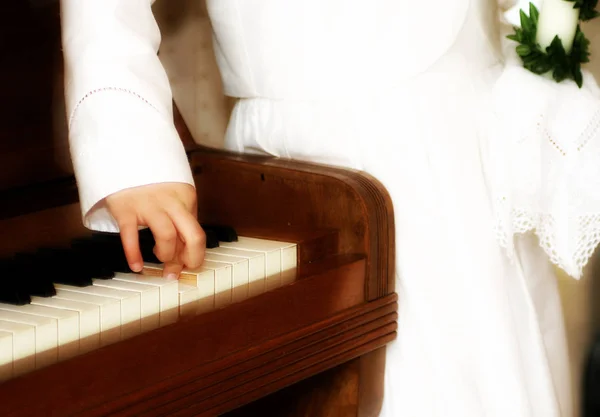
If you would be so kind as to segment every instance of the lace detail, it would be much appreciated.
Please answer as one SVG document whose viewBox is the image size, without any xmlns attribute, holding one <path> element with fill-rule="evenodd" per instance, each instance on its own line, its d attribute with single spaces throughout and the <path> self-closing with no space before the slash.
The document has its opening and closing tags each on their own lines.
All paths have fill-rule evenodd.
<svg viewBox="0 0 600 417">
<path fill-rule="evenodd" d="M 158 112 L 160 111 L 156 107 L 140 94 L 132 90 L 126 88 L 118 87 L 102 87 L 95 89 L 91 90 L 82 97 L 77 103 L 73 109 L 69 117 L 68 122 L 68 127 L 70 128 L 76 112 L 80 106 L 83 102 L 94 94 L 102 92 L 110 91 L 117 92 L 122 92 L 130 94 L 138 98 L 144 102 Z"/>
<path fill-rule="evenodd" d="M 582 276 L 584 268 L 590 259 L 600 241 L 600 214 L 582 215 L 570 220 L 571 226 L 575 225 L 576 229 L 574 234 L 575 238 L 573 243 L 574 249 L 566 255 L 557 250 L 558 244 L 555 227 L 557 223 L 554 216 L 549 214 L 534 213 L 527 209 L 513 209 L 506 210 L 510 223 L 507 223 L 506 218 L 498 216 L 496 226 L 496 236 L 502 247 L 506 249 L 510 259 L 514 261 L 515 257 L 513 237 L 518 234 L 534 232 L 538 238 L 540 244 L 552 262 L 571 276 L 578 279 Z"/>
<path fill-rule="evenodd" d="M 596 103 L 589 121 L 579 135 L 566 135 L 560 140 L 551 131 L 563 131 L 564 126 L 556 126 L 557 122 L 546 116 L 540 115 L 534 129 L 514 142 L 501 159 L 512 169 L 502 181 L 497 182 L 504 191 L 495 197 L 493 204 L 496 212 L 495 232 L 498 240 L 511 259 L 515 259 L 514 235 L 532 232 L 536 234 L 542 247 L 552 262 L 574 278 L 580 278 L 585 267 L 600 241 L 600 104 Z M 577 131 L 576 123 L 568 127 Z"/>
</svg>

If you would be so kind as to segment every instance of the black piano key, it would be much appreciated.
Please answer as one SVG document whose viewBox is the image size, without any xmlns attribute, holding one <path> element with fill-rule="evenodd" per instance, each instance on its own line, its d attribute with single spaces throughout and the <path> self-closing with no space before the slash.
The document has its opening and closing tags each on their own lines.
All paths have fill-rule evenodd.
<svg viewBox="0 0 600 417">
<path fill-rule="evenodd" d="M 0 260 L 0 269 L 2 278 L 0 280 L 0 302 L 15 305 L 22 305 L 29 304 L 31 301 L 30 297 L 24 285 L 23 286 L 24 280 L 19 275 L 12 260 Z"/>
<path fill-rule="evenodd" d="M 41 248 L 36 253 L 40 263 L 40 267 L 47 271 L 51 276 L 52 282 L 67 285 L 81 287 L 92 286 L 92 277 L 85 273 L 85 265 L 81 259 L 76 256 L 71 250 L 64 248 Z"/>
<path fill-rule="evenodd" d="M 115 245 L 120 245 L 121 243 L 121 239 L 119 234 L 115 233 L 94 233 L 89 239 L 89 241 L 96 243 L 105 243 L 103 244 L 109 243 Z"/>
<path fill-rule="evenodd" d="M 89 239 L 78 239 L 71 242 L 71 249 L 75 257 L 77 257 L 79 263 L 83 265 L 82 273 L 86 274 L 92 278 L 105 279 L 110 279 L 114 277 L 114 271 L 108 267 L 106 260 L 101 247 L 100 247 Z"/>
<path fill-rule="evenodd" d="M 124 253 L 120 236 L 118 233 L 101 233 L 95 232 L 89 240 L 95 245 L 95 253 L 102 253 L 102 257 L 104 266 L 112 271 L 119 272 L 131 272 Z M 206 231 L 206 248 L 214 248 L 219 247 L 219 241 L 226 241 L 228 242 L 237 241 L 237 233 L 233 228 L 225 226 L 211 226 Z M 139 236 L 140 250 L 144 262 L 155 263 L 163 263 L 154 255 L 155 240 L 150 229 L 146 228 L 139 231 Z"/>
<path fill-rule="evenodd" d="M 205 230 L 206 240 L 206 248 L 215 248 L 219 247 L 219 240 L 217 234 L 214 230 Z"/>
<path fill-rule="evenodd" d="M 147 250 L 142 250 L 142 257 L 144 261 L 144 262 L 153 263 L 157 264 L 162 263 L 156 256 L 153 251 L 154 250 L 150 250 L 146 249 Z"/>
<path fill-rule="evenodd" d="M 75 242 L 73 245 L 77 251 L 84 252 L 87 261 L 90 262 L 91 269 L 96 270 L 96 274 L 100 275 L 103 277 L 114 276 L 114 272 L 111 266 L 112 263 L 121 263 L 124 258 L 124 254 L 122 252 L 122 247 L 119 240 L 92 239 L 90 238 L 83 241 Z"/>
<path fill-rule="evenodd" d="M 12 264 L 19 278 L 22 282 L 25 289 L 29 296 L 50 297 L 56 295 L 55 287 L 49 278 L 52 274 L 52 271 L 48 271 L 38 265 L 37 258 L 33 253 L 19 253 L 14 256 Z"/>
<path fill-rule="evenodd" d="M 220 229 L 212 227 L 204 230 L 206 235 L 206 248 L 214 248 L 219 247 L 219 241 L 225 241 L 229 242 L 233 241 L 237 241 L 237 235 L 233 229 L 227 230 L 226 228 Z M 155 245 L 155 241 L 149 229 L 146 229 L 140 233 L 140 247 L 144 261 L 148 262 L 159 263 L 161 262 L 154 254 L 153 250 Z M 235 240 L 230 240 L 234 237 L 235 235 Z M 223 236 L 222 240 L 219 236 Z"/>
<path fill-rule="evenodd" d="M 154 237 L 149 229 L 145 229 L 140 231 L 140 236 L 139 240 L 140 244 L 140 249 L 142 257 L 145 262 L 156 263 L 161 263 L 154 253 L 154 248 L 156 243 Z"/>
<path fill-rule="evenodd" d="M 105 263 L 106 267 L 117 273 L 123 272 L 124 273 L 130 273 L 132 272 L 130 268 L 122 246 L 109 244 L 103 247 L 101 252 Z"/>
<path fill-rule="evenodd" d="M 238 235 L 235 229 L 229 226 L 216 225 L 206 224 L 201 225 L 205 232 L 210 231 L 215 232 L 218 241 L 227 242 L 234 242 L 238 241 Z"/>
<path fill-rule="evenodd" d="M 152 229 L 147 228 L 139 230 L 139 239 L 142 240 L 147 240 L 153 242 L 154 242 L 154 237 L 151 230 Z"/>
<path fill-rule="evenodd" d="M 117 272 L 132 272 L 127 263 L 120 237 L 118 234 L 112 234 L 104 233 L 102 234 L 94 234 L 93 239 L 104 244 L 107 251 L 107 256 L 112 257 L 108 260 L 114 263 Z M 162 262 L 155 256 L 154 251 L 155 241 L 150 229 L 144 229 L 139 231 L 139 237 L 140 251 L 145 262 L 158 263 Z"/>
<path fill-rule="evenodd" d="M 2 288 L 0 288 L 0 303 L 10 304 L 19 306 L 20 305 L 25 305 L 31 303 L 31 298 L 24 289 L 14 285 L 2 283 Z"/>
<path fill-rule="evenodd" d="M 107 268 L 114 272 L 123 272 L 128 273 L 132 272 L 128 264 L 121 241 L 120 236 L 117 234 L 98 233 L 93 235 L 91 239 L 95 246 L 96 250 L 105 266 Z"/>
</svg>

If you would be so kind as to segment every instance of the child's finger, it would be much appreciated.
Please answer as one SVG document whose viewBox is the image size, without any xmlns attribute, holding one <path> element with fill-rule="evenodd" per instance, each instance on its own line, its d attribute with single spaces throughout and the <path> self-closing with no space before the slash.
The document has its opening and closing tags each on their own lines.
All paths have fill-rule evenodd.
<svg viewBox="0 0 600 417">
<path fill-rule="evenodd" d="M 169 215 L 176 227 L 180 238 L 184 245 L 178 250 L 176 255 L 181 263 L 190 268 L 196 268 L 200 266 L 204 260 L 206 240 L 205 233 L 192 213 L 188 211 L 182 206 L 175 206 L 169 209 Z"/>
<path fill-rule="evenodd" d="M 173 261 L 177 255 L 177 247 L 178 233 L 176 228 L 168 214 L 161 210 L 152 210 L 150 214 L 145 219 L 148 226 L 149 226 L 154 237 L 155 242 L 154 253 L 159 260 L 164 263 Z"/>
<path fill-rule="evenodd" d="M 180 274 L 183 268 L 183 265 L 175 263 L 169 263 L 164 265 L 164 277 L 170 280 L 175 280 L 179 278 L 179 274 Z"/>
<path fill-rule="evenodd" d="M 131 270 L 135 272 L 141 272 L 143 265 L 143 260 L 139 244 L 138 225 L 136 216 L 129 214 L 120 215 L 117 219 L 119 226 L 121 239 L 127 261 Z"/>
</svg>

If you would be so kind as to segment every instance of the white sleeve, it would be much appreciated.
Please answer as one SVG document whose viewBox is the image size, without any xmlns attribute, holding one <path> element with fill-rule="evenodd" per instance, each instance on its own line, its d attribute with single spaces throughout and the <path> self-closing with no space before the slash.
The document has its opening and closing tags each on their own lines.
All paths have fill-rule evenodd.
<svg viewBox="0 0 600 417">
<path fill-rule="evenodd" d="M 105 197 L 124 189 L 154 183 L 174 182 L 194 184 L 186 153 L 173 123 L 171 90 L 167 76 L 157 56 L 160 39 L 160 32 L 151 10 L 152 0 L 61 0 L 62 41 L 65 66 L 65 94 L 71 155 L 78 184 L 83 219 L 86 227 L 104 231 L 118 231 L 117 225 L 103 203 Z"/>
</svg>

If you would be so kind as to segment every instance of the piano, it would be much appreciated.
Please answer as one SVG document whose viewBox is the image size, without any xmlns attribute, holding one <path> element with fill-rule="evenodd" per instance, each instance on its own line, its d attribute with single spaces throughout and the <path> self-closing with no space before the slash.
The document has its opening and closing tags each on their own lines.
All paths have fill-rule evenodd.
<svg viewBox="0 0 600 417">
<path fill-rule="evenodd" d="M 162 279 L 161 266 L 152 255 L 153 238 L 146 230 L 139 233 L 146 263 L 143 274 L 132 274 L 125 262 L 117 235 L 92 233 L 82 227 L 75 183 L 67 157 L 66 131 L 61 120 L 61 79 L 58 4 L 50 1 L 29 1 L 5 5 L 0 33 L 4 48 L 0 67 L 2 96 L 15 104 L 1 116 L 0 131 L 0 306 L 0 415 L 5 416 L 312 416 L 376 416 L 381 405 L 386 344 L 396 338 L 397 296 L 394 291 L 394 223 L 391 199 L 382 185 L 365 173 L 321 165 L 229 153 L 196 145 L 175 105 L 175 123 L 186 146 L 198 189 L 199 218 L 208 235 L 206 263 L 197 270 L 185 270 L 179 282 Z"/>
</svg>

